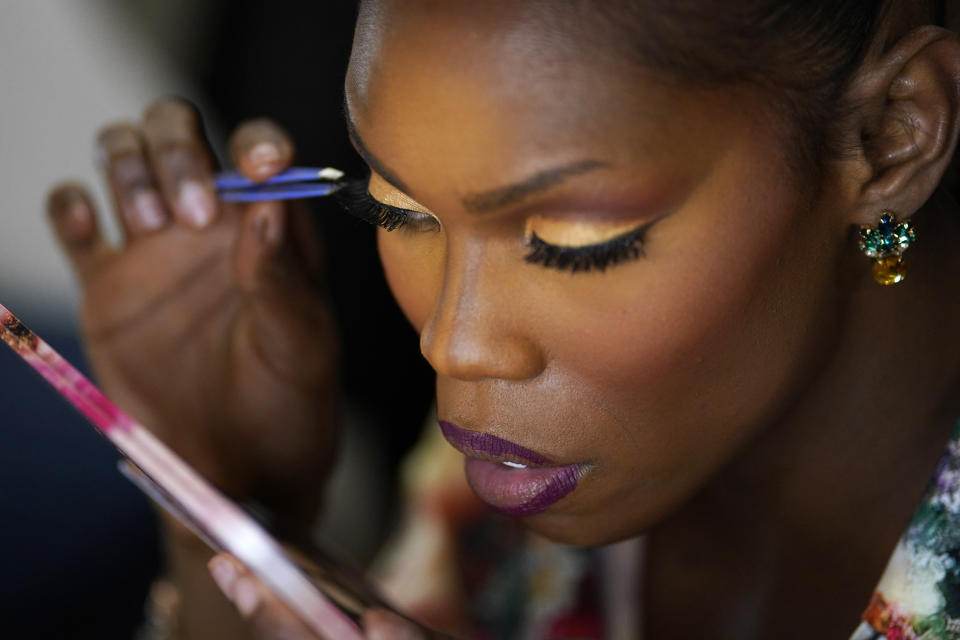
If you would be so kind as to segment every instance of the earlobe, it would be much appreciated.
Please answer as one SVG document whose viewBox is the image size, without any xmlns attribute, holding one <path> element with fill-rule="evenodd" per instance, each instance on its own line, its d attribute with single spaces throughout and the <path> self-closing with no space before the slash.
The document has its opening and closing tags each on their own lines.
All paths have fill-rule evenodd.
<svg viewBox="0 0 960 640">
<path fill-rule="evenodd" d="M 933 27 L 924 27 L 910 33 L 873 63 L 864 67 L 850 97 L 858 107 L 860 136 L 858 158 L 860 182 L 855 224 L 873 223 L 880 209 L 891 209 L 905 216 L 912 215 L 933 193 L 942 179 L 955 151 L 960 121 L 960 39 L 948 31 Z"/>
</svg>

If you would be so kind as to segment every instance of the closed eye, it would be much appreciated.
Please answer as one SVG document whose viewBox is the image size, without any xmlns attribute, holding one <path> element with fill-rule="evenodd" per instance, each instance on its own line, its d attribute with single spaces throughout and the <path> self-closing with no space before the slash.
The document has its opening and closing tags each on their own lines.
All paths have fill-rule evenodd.
<svg viewBox="0 0 960 640">
<path fill-rule="evenodd" d="M 527 246 L 531 249 L 524 258 L 527 263 L 538 264 L 545 267 L 577 273 L 595 271 L 604 272 L 607 268 L 635 260 L 643 256 L 643 238 L 654 220 L 604 242 L 573 247 L 552 244 L 542 239 L 533 231 L 528 233 Z M 370 194 L 366 178 L 351 181 L 336 193 L 337 199 L 349 214 L 389 231 L 406 228 L 412 231 L 440 231 L 440 225 L 436 218 L 426 213 L 395 207 L 379 201 Z"/>
<path fill-rule="evenodd" d="M 351 181 L 336 193 L 337 199 L 347 212 L 360 219 L 389 231 L 393 231 L 409 225 L 410 230 L 421 231 L 439 231 L 439 223 L 434 217 L 424 213 L 396 207 L 378 201 L 370 194 L 367 179 L 358 179 Z"/>
<path fill-rule="evenodd" d="M 534 232 L 530 233 L 526 243 L 531 250 L 525 257 L 526 262 L 560 270 L 567 270 L 573 273 L 595 271 L 603 272 L 609 267 L 638 259 L 643 256 L 643 239 L 647 230 L 653 223 L 649 222 L 605 242 L 575 247 L 567 247 L 547 243 Z"/>
</svg>

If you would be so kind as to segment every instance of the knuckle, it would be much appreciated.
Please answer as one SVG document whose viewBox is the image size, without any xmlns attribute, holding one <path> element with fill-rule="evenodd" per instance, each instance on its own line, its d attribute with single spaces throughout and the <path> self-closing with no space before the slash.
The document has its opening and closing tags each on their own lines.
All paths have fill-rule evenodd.
<svg viewBox="0 0 960 640">
<path fill-rule="evenodd" d="M 186 162 L 194 163 L 204 156 L 204 150 L 197 140 L 189 139 L 166 139 L 168 140 L 159 141 L 151 147 L 151 153 L 163 162 L 185 163 Z"/>
<path fill-rule="evenodd" d="M 74 182 L 65 181 L 56 184 L 49 190 L 46 201 L 48 210 L 52 211 L 62 209 L 69 206 L 75 202 L 85 200 L 85 191 L 82 186 Z"/>
<path fill-rule="evenodd" d="M 176 177 L 208 172 L 212 169 L 208 156 L 197 142 L 187 141 L 166 141 L 153 149 L 154 161 L 160 174 L 165 174 L 171 177 Z"/>
<path fill-rule="evenodd" d="M 145 111 L 143 123 L 144 136 L 151 151 L 170 142 L 192 143 L 199 144 L 203 136 L 199 114 L 193 106 L 185 101 L 178 99 L 170 99 L 154 103 Z"/>
<path fill-rule="evenodd" d="M 228 145 L 230 152 L 234 155 L 238 155 L 238 150 L 242 148 L 245 139 L 250 137 L 248 121 L 239 125 L 231 134 L 228 141 Z"/>
<path fill-rule="evenodd" d="M 178 125 L 184 128 L 195 128 L 199 121 L 199 115 L 195 106 L 183 98 L 175 97 L 167 97 L 158 100 L 149 105 L 144 111 L 143 118 L 145 124 L 160 123 L 167 125 Z"/>
<path fill-rule="evenodd" d="M 113 122 L 102 127 L 98 132 L 96 138 L 97 144 L 109 154 L 139 151 L 141 147 L 140 135 L 137 127 L 129 122 Z"/>
<path fill-rule="evenodd" d="M 293 161 L 294 147 L 290 138 L 278 125 L 266 119 L 258 119 L 244 122 L 234 133 L 230 141 L 230 154 L 235 165 L 248 177 L 256 180 L 265 179 L 278 172 Z"/>
<path fill-rule="evenodd" d="M 232 142 L 235 147 L 244 148 L 250 147 L 262 142 L 269 142 L 280 146 L 284 145 L 291 146 L 290 138 L 286 131 L 273 121 L 264 118 L 249 120 L 239 125 L 232 138 Z"/>
<path fill-rule="evenodd" d="M 124 188 L 152 186 L 153 180 L 151 170 L 140 153 L 117 153 L 112 156 L 109 167 L 109 177 L 116 186 Z"/>
</svg>

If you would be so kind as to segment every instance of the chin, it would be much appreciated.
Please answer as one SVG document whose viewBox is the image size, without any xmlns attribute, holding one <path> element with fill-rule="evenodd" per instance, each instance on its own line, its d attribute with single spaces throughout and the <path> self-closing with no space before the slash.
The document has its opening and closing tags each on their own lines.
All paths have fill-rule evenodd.
<svg viewBox="0 0 960 640">
<path fill-rule="evenodd" d="M 597 546 L 615 543 L 644 534 L 655 523 L 651 522 L 646 526 L 642 523 L 613 522 L 611 517 L 600 514 L 585 515 L 556 514 L 549 512 L 520 519 L 521 524 L 531 532 L 557 543 L 575 546 Z"/>
</svg>

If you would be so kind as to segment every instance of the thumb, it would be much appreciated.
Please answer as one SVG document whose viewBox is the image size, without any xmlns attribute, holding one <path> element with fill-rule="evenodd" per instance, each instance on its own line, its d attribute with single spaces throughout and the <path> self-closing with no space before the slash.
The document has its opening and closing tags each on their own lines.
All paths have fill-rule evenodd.
<svg viewBox="0 0 960 640">
<path fill-rule="evenodd" d="M 281 256 L 285 236 L 288 232 L 285 205 L 279 202 L 261 202 L 248 205 L 243 215 L 243 222 L 234 257 L 234 269 L 238 284 L 243 291 L 250 294 L 257 294 L 268 285 L 278 266 L 274 264 Z"/>
<path fill-rule="evenodd" d="M 337 343 L 333 317 L 321 288 L 302 260 L 297 249 L 287 238 L 290 232 L 290 211 L 284 203 L 262 202 L 247 206 L 234 257 L 234 272 L 239 287 L 245 294 L 249 306 L 250 336 L 255 339 L 255 347 L 273 369 L 284 374 L 292 382 L 315 382 L 318 376 L 328 376 L 337 356 Z"/>
<path fill-rule="evenodd" d="M 369 640 L 428 640 L 428 637 L 421 628 L 400 616 L 388 610 L 380 608 L 374 608 L 366 611 L 362 618 L 362 626 Z"/>
</svg>

